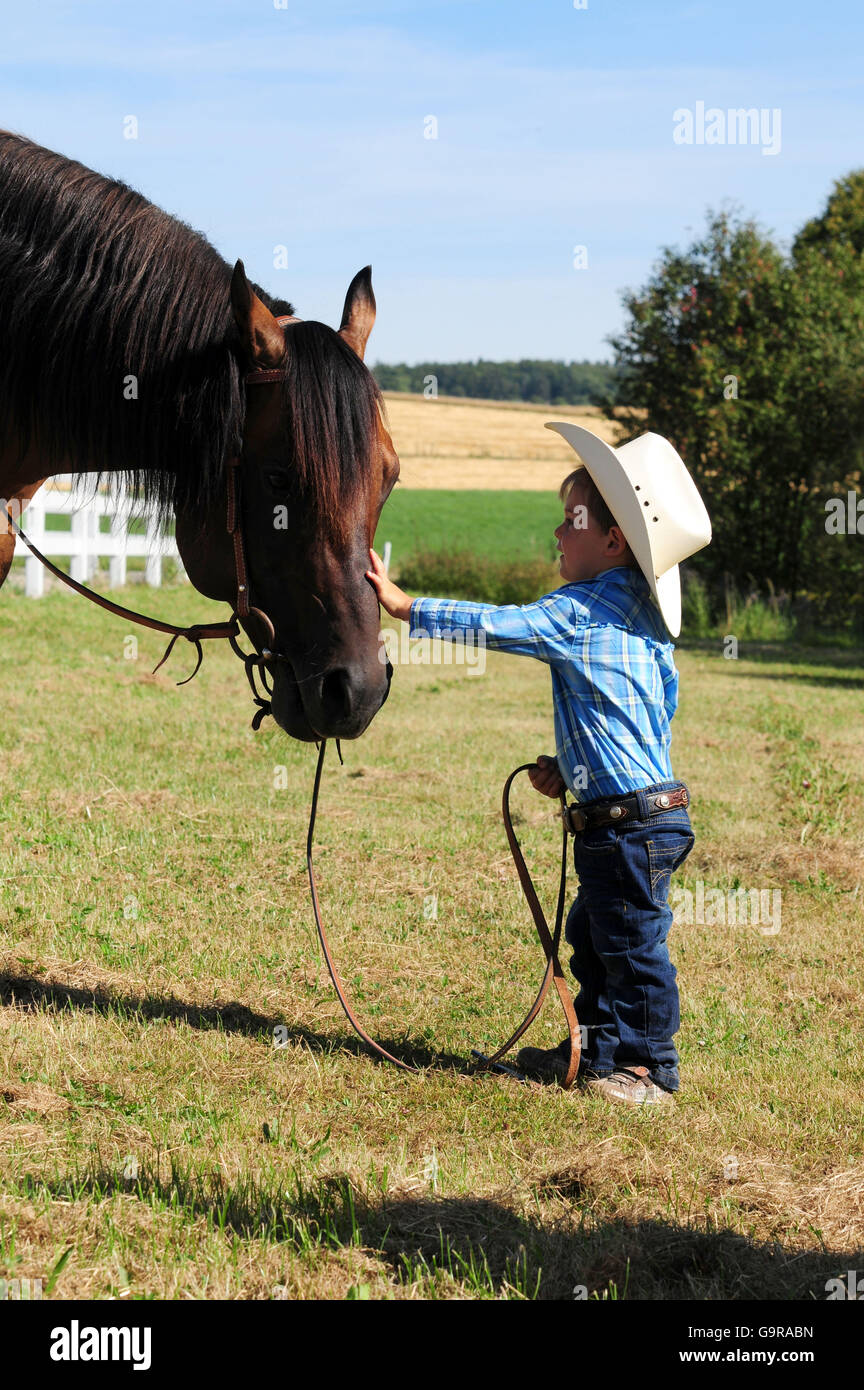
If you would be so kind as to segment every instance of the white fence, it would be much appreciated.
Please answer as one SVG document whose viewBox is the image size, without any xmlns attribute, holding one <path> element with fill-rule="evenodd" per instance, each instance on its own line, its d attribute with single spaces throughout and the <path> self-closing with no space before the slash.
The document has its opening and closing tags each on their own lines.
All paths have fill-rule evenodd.
<svg viewBox="0 0 864 1390">
<path fill-rule="evenodd" d="M 100 557 L 109 557 L 110 584 L 113 589 L 126 583 L 127 559 L 145 558 L 144 582 L 154 587 L 161 586 L 163 560 L 167 555 L 176 560 L 182 574 L 182 566 L 174 537 L 160 530 L 152 511 L 120 494 L 100 492 L 81 503 L 80 494 L 71 490 L 71 478 L 53 480 L 38 490 L 19 519 L 20 527 L 47 558 L 70 557 L 70 575 L 80 583 L 91 581 Z M 16 546 L 16 558 L 25 558 L 25 590 L 28 597 L 42 597 L 46 570 L 21 541 Z M 47 516 L 69 518 L 69 529 L 46 529 Z M 130 521 L 146 518 L 146 533 L 129 534 Z M 110 531 L 100 530 L 100 517 L 110 517 Z"/>
</svg>

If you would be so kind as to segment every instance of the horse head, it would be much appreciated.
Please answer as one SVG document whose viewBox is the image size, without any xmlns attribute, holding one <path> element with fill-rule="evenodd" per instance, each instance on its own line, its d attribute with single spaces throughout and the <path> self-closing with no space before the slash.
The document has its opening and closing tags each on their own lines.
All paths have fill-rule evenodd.
<svg viewBox="0 0 864 1390">
<path fill-rule="evenodd" d="M 399 474 L 399 462 L 383 417 L 382 394 L 362 358 L 376 315 L 369 266 L 358 273 L 349 286 L 339 331 L 314 321 L 279 321 L 252 288 L 238 260 L 231 280 L 231 299 L 241 370 L 269 375 L 248 385 L 242 451 L 235 472 L 239 485 L 239 516 L 251 611 L 239 620 L 258 651 L 269 650 L 272 713 L 279 727 L 298 740 L 361 736 L 388 695 L 392 670 L 381 643 L 378 598 L 364 574 L 380 511 Z M 177 544 L 191 580 L 203 594 L 235 604 L 238 593 L 235 561 L 223 507 L 203 517 L 177 512 Z"/>
</svg>

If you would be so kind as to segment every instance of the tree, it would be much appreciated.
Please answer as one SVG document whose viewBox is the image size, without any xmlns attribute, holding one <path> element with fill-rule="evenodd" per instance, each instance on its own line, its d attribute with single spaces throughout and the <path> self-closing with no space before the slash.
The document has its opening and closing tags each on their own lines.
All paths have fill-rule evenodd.
<svg viewBox="0 0 864 1390">
<path fill-rule="evenodd" d="M 793 257 L 797 258 L 806 248 L 815 248 L 831 260 L 838 246 L 847 246 L 860 255 L 864 249 L 864 170 L 858 170 L 836 181 L 821 217 L 808 221 L 798 234 L 793 245 Z"/>
<path fill-rule="evenodd" d="M 707 234 L 683 253 L 666 247 L 646 288 L 623 298 L 630 319 L 621 335 L 611 339 L 619 372 L 627 373 L 630 410 L 623 412 L 628 439 L 651 429 L 671 439 L 690 468 L 713 519 L 714 540 L 694 563 L 717 586 L 726 573 L 794 594 L 811 591 L 816 553 L 825 581 L 825 491 L 856 472 L 864 428 L 864 261 L 849 243 L 826 250 L 826 242 L 804 243 L 788 258 L 750 221 L 724 210 L 708 214 Z M 623 414 L 605 401 L 606 414 L 621 419 Z"/>
</svg>

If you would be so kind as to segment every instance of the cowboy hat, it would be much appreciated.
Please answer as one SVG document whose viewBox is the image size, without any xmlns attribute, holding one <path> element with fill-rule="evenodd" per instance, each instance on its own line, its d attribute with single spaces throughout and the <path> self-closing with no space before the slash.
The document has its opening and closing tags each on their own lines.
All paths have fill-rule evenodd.
<svg viewBox="0 0 864 1390">
<path fill-rule="evenodd" d="M 681 591 L 678 564 L 708 544 L 711 538 L 711 522 L 704 504 L 682 459 L 669 441 L 651 431 L 616 449 L 582 426 L 563 422 L 547 422 L 545 427 L 557 431 L 576 451 L 620 528 L 657 601 L 670 635 L 678 637 L 681 627 Z"/>
</svg>

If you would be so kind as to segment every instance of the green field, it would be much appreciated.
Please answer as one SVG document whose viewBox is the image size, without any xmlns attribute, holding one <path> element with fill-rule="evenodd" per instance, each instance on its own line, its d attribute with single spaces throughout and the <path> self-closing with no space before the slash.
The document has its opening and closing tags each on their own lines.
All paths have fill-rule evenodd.
<svg viewBox="0 0 864 1390">
<path fill-rule="evenodd" d="M 393 567 L 397 570 L 401 558 L 420 550 L 464 549 L 499 558 L 529 558 L 538 554 L 551 559 L 555 549 L 554 531 L 563 517 L 562 505 L 555 494 L 536 491 L 400 489 L 398 484 L 386 503 L 376 532 L 375 547 L 380 553 L 388 540 L 392 543 Z"/>
<path fill-rule="evenodd" d="M 198 680 L 179 690 L 173 683 L 192 668 L 184 643 L 156 677 L 157 635 L 138 630 L 139 658 L 125 659 L 126 626 L 61 592 L 33 602 L 6 588 L 1 596 L 6 670 L 0 808 L 0 1278 L 42 1278 L 50 1298 L 571 1298 L 578 1285 L 593 1299 L 824 1299 L 825 1280 L 864 1265 L 864 1110 L 860 1080 L 862 967 L 861 848 L 864 820 L 860 744 L 864 657 L 746 646 L 732 662 L 717 648 L 679 652 L 682 697 L 674 734 L 674 770 L 691 785 L 696 842 L 682 885 L 782 890 L 782 928 L 678 921 L 670 939 L 682 994 L 682 1090 L 670 1111 L 636 1113 L 592 1095 L 469 1075 L 468 1052 L 501 1041 L 534 997 L 542 958 L 510 861 L 500 820 L 500 787 L 513 765 L 552 750 L 549 674 L 540 664 L 491 652 L 483 676 L 455 666 L 397 666 L 390 700 L 361 741 L 344 745 L 344 768 L 329 747 L 317 836 L 318 887 L 337 958 L 364 1020 L 423 1073 L 409 1077 L 371 1059 L 348 1031 L 322 964 L 309 901 L 303 848 L 316 749 L 291 743 L 269 723 L 255 735 L 243 671 L 227 651 L 208 651 Z M 545 902 L 551 899 L 560 849 L 553 803 L 532 792 L 523 775 L 514 797 L 519 832 Z M 184 586 L 152 593 L 148 609 L 173 621 L 211 620 L 221 612 Z M 563 1035 L 551 998 L 529 1039 L 549 1046 Z"/>
</svg>

